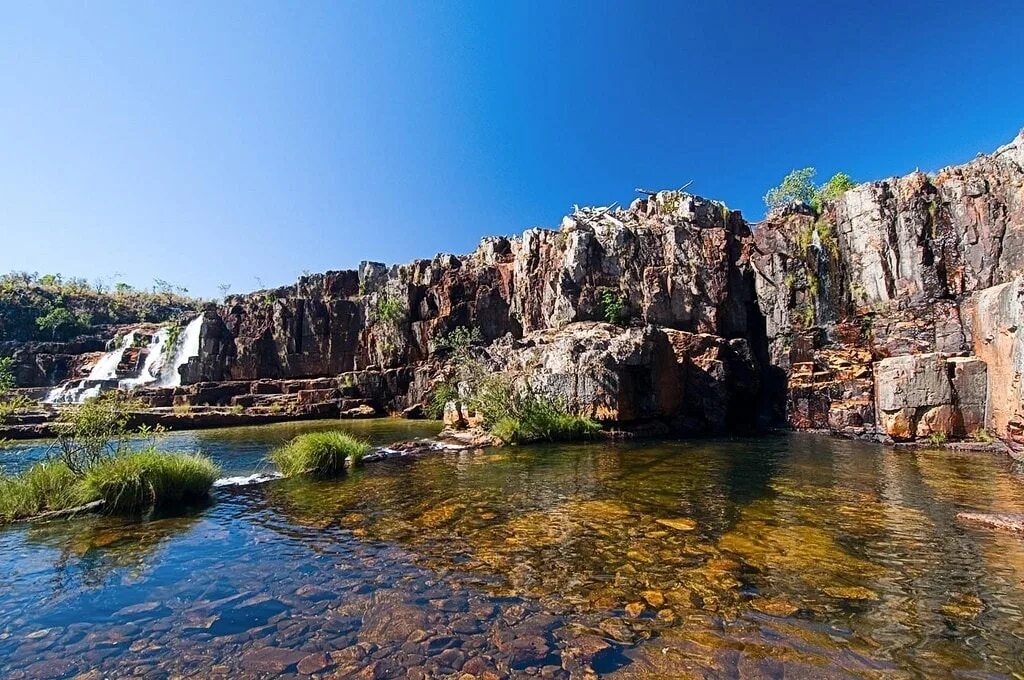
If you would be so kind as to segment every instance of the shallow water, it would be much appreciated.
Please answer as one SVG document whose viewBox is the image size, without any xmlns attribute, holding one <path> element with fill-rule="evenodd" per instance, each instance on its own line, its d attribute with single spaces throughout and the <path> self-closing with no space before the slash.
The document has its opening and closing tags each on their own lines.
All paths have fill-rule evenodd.
<svg viewBox="0 0 1024 680">
<path fill-rule="evenodd" d="M 603 677 L 1010 677 L 1024 668 L 1024 544 L 1019 537 L 956 521 L 958 510 L 1024 512 L 1023 478 L 1010 460 L 986 455 L 901 450 L 806 435 L 758 439 L 585 445 L 446 453 L 424 459 L 373 464 L 337 482 L 279 481 L 257 486 L 217 488 L 212 504 L 183 517 L 138 522 L 93 518 L 0 530 L 0 677 L 63 677 L 97 670 L 95 677 L 455 677 L 473 675 L 564 677 L 594 672 Z M 294 428 L 274 427 L 176 435 L 182 447 L 199 445 L 235 475 L 253 472 L 269 447 L 294 435 Z M 370 421 L 345 424 L 380 442 L 429 434 L 432 425 Z"/>
</svg>

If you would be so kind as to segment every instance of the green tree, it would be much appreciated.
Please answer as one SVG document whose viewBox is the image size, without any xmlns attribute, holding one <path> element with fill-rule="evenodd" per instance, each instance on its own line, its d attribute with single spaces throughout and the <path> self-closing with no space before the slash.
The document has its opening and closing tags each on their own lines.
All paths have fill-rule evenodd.
<svg viewBox="0 0 1024 680">
<path fill-rule="evenodd" d="M 800 201 L 809 204 L 813 201 L 816 191 L 813 181 L 817 171 L 812 167 L 792 171 L 784 178 L 780 185 L 769 190 L 764 197 L 765 204 L 770 209 Z"/>
<path fill-rule="evenodd" d="M 826 202 L 833 201 L 846 191 L 856 186 L 855 182 L 846 174 L 841 172 L 834 175 L 824 184 L 816 188 L 813 181 L 816 175 L 816 171 L 812 166 L 798 170 L 794 170 L 785 177 L 780 185 L 771 189 L 764 197 L 765 204 L 771 209 L 796 202 L 802 202 L 811 206 L 815 211 L 820 213 Z"/>
<path fill-rule="evenodd" d="M 811 204 L 816 210 L 820 213 L 826 202 L 831 202 L 848 190 L 854 188 L 856 185 L 848 174 L 840 172 L 835 174 L 823 185 L 816 192 Z"/>
<path fill-rule="evenodd" d="M 63 306 L 53 306 L 44 314 L 36 319 L 36 325 L 42 331 L 49 331 L 54 341 L 60 337 L 68 337 L 84 330 L 90 325 L 91 319 L 87 312 L 74 312 Z"/>
<path fill-rule="evenodd" d="M 3 397 L 7 392 L 15 387 L 15 379 L 13 371 L 14 359 L 11 357 L 2 357 L 0 360 L 0 397 Z"/>
</svg>

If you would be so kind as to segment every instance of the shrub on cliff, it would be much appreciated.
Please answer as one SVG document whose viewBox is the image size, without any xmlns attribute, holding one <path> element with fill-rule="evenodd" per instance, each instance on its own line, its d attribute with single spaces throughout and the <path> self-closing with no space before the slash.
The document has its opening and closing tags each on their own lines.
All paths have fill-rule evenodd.
<svg viewBox="0 0 1024 680">
<path fill-rule="evenodd" d="M 825 203 L 834 200 L 846 191 L 856 186 L 852 179 L 845 173 L 837 173 L 824 184 L 816 188 L 813 180 L 816 175 L 816 170 L 812 167 L 792 171 L 784 178 L 780 185 L 769 190 L 764 197 L 764 201 L 769 210 L 792 203 L 801 202 L 806 203 L 820 213 Z"/>
<path fill-rule="evenodd" d="M 763 199 L 767 207 L 771 209 L 797 202 L 811 203 L 815 195 L 814 178 L 817 172 L 812 166 L 798 170 L 794 170 L 787 174 L 780 184 L 767 192 Z"/>
<path fill-rule="evenodd" d="M 347 460 L 351 458 L 353 464 L 357 464 L 370 448 L 369 444 L 348 434 L 337 431 L 307 433 L 297 436 L 289 442 L 271 453 L 271 459 L 284 476 L 307 475 L 321 477 L 339 476 L 344 473 Z"/>
</svg>

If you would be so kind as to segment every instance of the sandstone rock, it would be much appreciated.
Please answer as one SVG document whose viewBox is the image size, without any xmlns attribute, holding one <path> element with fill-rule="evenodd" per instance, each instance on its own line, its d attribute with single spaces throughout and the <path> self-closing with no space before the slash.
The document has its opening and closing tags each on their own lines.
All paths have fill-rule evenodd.
<svg viewBox="0 0 1024 680">
<path fill-rule="evenodd" d="M 974 352 L 987 364 L 988 378 L 988 412 L 986 424 L 992 432 L 1024 445 L 1024 277 L 1019 277 L 1009 282 L 981 291 L 974 297 L 973 326 Z"/>
</svg>

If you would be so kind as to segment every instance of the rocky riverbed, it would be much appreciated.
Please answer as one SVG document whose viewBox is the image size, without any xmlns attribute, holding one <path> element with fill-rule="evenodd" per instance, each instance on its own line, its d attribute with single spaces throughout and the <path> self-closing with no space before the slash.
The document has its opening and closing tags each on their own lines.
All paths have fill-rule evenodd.
<svg viewBox="0 0 1024 680">
<path fill-rule="evenodd" d="M 969 453 L 904 450 L 805 434 L 771 438 L 465 450 L 375 463 L 337 482 L 281 481 L 215 488 L 212 504 L 181 517 L 128 521 L 103 516 L 0 530 L 0 563 L 5 574 L 0 619 L 0 675 L 7 677 L 363 677 L 367 678 L 672 677 L 930 677 L 952 675 L 1012 676 L 1024 651 L 1024 601 L 1019 593 L 1024 545 L 1014 533 L 956 518 L 961 512 L 1021 516 L 1020 472 L 1009 459 Z M 169 448 L 203 448 L 237 477 L 260 471 L 267 450 L 301 431 L 340 425 L 314 423 L 170 434 Z M 379 444 L 430 436 L 437 426 L 409 421 L 352 421 L 341 425 Z M 17 454 L 31 459 L 38 446 Z"/>
</svg>

